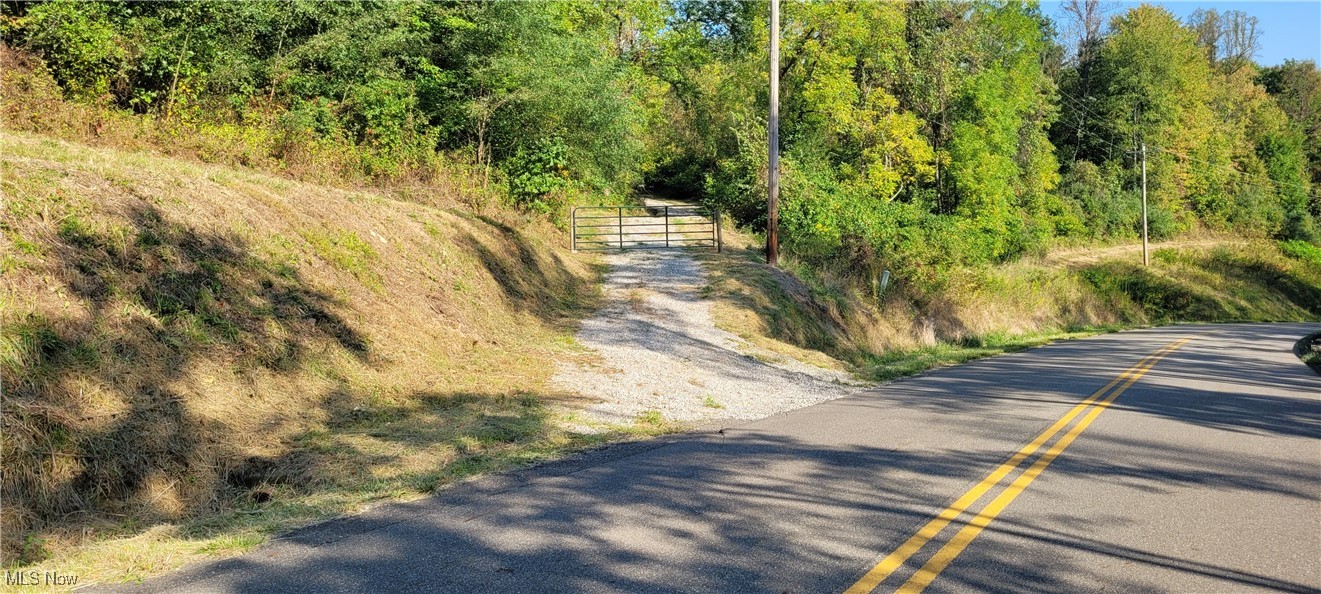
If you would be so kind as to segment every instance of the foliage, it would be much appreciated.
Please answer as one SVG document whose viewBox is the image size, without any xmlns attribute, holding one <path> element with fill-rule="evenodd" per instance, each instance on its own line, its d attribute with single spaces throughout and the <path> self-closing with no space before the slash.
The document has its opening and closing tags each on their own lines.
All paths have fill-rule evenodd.
<svg viewBox="0 0 1321 594">
<path fill-rule="evenodd" d="M 731 271 L 712 264 L 715 292 L 737 286 L 769 333 L 793 348 L 827 349 L 881 378 L 906 371 L 915 351 L 923 366 L 1018 347 L 1014 332 L 1055 332 L 1070 322 L 1140 324 L 1165 321 L 1311 318 L 1321 315 L 1321 248 L 1317 247 L 1321 197 L 1321 75 L 1312 61 L 1260 68 L 1251 61 L 1257 33 L 1248 14 L 1204 12 L 1184 24 L 1163 8 L 1145 4 L 1116 14 L 1108 26 L 1090 13 L 1077 44 L 1066 50 L 1035 1 L 945 0 L 906 2 L 783 1 L 780 236 L 793 275 L 760 265 L 749 251 Z M 415 204 L 373 201 L 371 217 L 339 216 L 339 194 L 293 191 L 280 180 L 237 181 L 216 195 L 149 189 L 172 177 L 108 179 L 24 173 L 70 149 L 51 141 L 20 156 L 0 230 L 0 272 L 34 286 L 69 285 L 30 313 L 13 313 L 0 334 L 0 371 L 25 401 L 20 447 L 5 450 L 6 477 L 32 477 L 41 521 L 61 522 L 93 509 L 120 516 L 135 478 L 114 466 L 77 478 L 76 464 L 104 457 L 105 446 L 72 443 L 66 423 L 118 423 L 116 430 L 84 430 L 128 459 L 184 478 L 181 514 L 237 508 L 236 496 L 275 476 L 241 448 L 179 461 L 184 408 L 141 404 L 204 385 L 182 375 L 225 369 L 233 386 L 306 373 L 252 393 L 317 398 L 300 404 L 325 416 L 326 427 L 256 431 L 275 448 L 309 448 L 286 462 L 290 484 L 316 492 L 319 465 L 399 458 L 385 437 L 366 451 L 345 443 L 318 453 L 325 436 L 346 427 L 366 441 L 375 422 L 442 457 L 382 482 L 364 462 L 358 485 L 423 488 L 565 445 L 539 438 L 544 410 L 514 393 L 542 385 L 488 385 L 490 362 L 548 370 L 543 348 L 520 348 L 554 334 L 588 296 L 583 264 L 501 222 L 465 211 L 417 213 Z M 138 152 L 123 171 L 155 170 L 144 149 L 341 185 L 444 186 L 474 206 L 499 193 L 518 208 L 555 218 L 571 203 L 626 199 L 639 188 L 705 201 L 757 233 L 767 224 L 767 1 L 645 0 L 515 2 L 342 1 L 134 2 L 0 2 L 0 112 L 7 127 Z M 1061 271 L 1033 270 L 1032 257 L 1059 243 L 1125 243 L 1139 236 L 1144 178 L 1153 240 L 1204 231 L 1257 238 L 1249 253 L 1156 251 L 1152 267 L 1108 259 Z M 270 251 L 210 228 L 207 213 L 287 218 Z M 429 358 L 397 357 L 356 333 L 350 320 L 396 325 L 436 349 Z M 48 406 L 72 386 L 142 409 L 119 419 Z M 71 195 L 25 192 L 55 179 L 125 195 L 59 213 Z M 21 530 L 6 532 L 5 554 L 36 561 L 47 545 Z M 435 376 L 393 366 L 402 360 L 458 373 L 439 396 Z M 208 444 L 228 443 L 233 433 L 220 424 L 194 426 Z M 463 394 L 508 395 L 496 408 L 464 404 Z M 389 275 L 421 267 L 429 282 L 396 283 Z M 35 471 L 48 461 L 66 472 L 59 481 Z M 1004 335 L 995 313 L 1026 322 Z M 94 316 L 54 313 L 76 300 Z M 443 329 L 395 317 L 420 312 Z M 153 376 L 144 383 L 124 382 L 124 369 Z M 893 288 L 867 290 L 888 269 Z M 233 196 L 251 194 L 252 208 L 234 208 Z M 380 390 L 398 390 L 399 402 L 381 404 Z M 472 300 L 492 306 L 470 320 Z M 480 346 L 468 334 L 504 337 Z M 353 312 L 349 301 L 381 308 Z M 863 356 L 898 349 L 909 355 Z"/>
<path fill-rule="evenodd" d="M 563 173 L 568 162 L 566 145 L 559 139 L 544 139 L 534 147 L 522 149 L 506 162 L 506 169 L 509 173 L 508 185 L 511 195 L 517 203 L 541 212 L 550 212 L 555 206 L 548 201 L 548 196 L 563 186 L 565 182 Z"/>
<path fill-rule="evenodd" d="M 59 82 L 73 96 L 94 99 L 107 94 L 120 76 L 127 56 L 123 46 L 120 33 L 111 21 L 111 6 L 103 3 L 78 3 L 70 0 L 40 4 L 33 7 L 22 22 L 21 28 L 8 33 L 41 56 L 56 75 Z"/>
<path fill-rule="evenodd" d="M 1321 271 L 1321 247 L 1307 242 L 1294 240 L 1280 242 L 1280 249 L 1285 255 L 1309 264 Z"/>
<path fill-rule="evenodd" d="M 659 5 L 627 4 L 590 7 L 575 3 L 461 3 L 445 5 L 421 2 L 251 2 L 232 5 L 197 3 L 88 3 L 59 1 L 5 6 L 4 42 L 38 54 L 69 97 L 103 101 L 139 113 L 163 115 L 186 121 L 224 121 L 275 128 L 291 137 L 350 142 L 362 147 L 360 167 L 369 176 L 395 178 L 445 152 L 467 153 L 494 174 L 550 141 L 564 148 L 563 177 L 595 190 L 627 190 L 648 165 L 641 146 L 648 102 L 657 90 L 638 69 L 646 36 L 654 33 L 662 16 Z"/>
<path fill-rule="evenodd" d="M 1144 5 L 1114 15 L 1107 27 L 1099 14 L 1074 15 L 1087 23 L 1052 23 L 1036 3 L 947 0 L 918 3 L 812 1 L 783 3 L 781 63 L 781 237 L 786 250 L 813 264 L 845 263 L 862 273 L 887 268 L 916 279 L 939 281 L 957 266 L 1008 261 L 1059 242 L 1127 240 L 1140 230 L 1141 146 L 1145 143 L 1150 232 L 1156 239 L 1201 230 L 1304 240 L 1316 237 L 1321 175 L 1321 75 L 1310 61 L 1259 69 L 1251 60 L 1261 34 L 1247 13 L 1201 11 L 1185 24 L 1160 7 Z M 639 187 L 704 200 L 755 230 L 764 226 L 766 197 L 767 3 L 674 1 L 432 3 L 422 2 L 83 3 L 59 1 L 4 4 L 3 42 L 40 57 L 66 96 L 245 139 L 284 168 L 330 155 L 371 178 L 417 177 L 439 159 L 462 160 L 521 207 L 556 216 L 564 202 L 627 194 Z M 1084 35 L 1067 48 L 1056 42 L 1056 28 Z"/>
<path fill-rule="evenodd" d="M 1307 177 L 1313 187 L 1321 186 L 1321 73 L 1314 62 L 1287 60 L 1284 64 L 1262 69 L 1257 79 L 1276 100 L 1287 116 L 1289 125 L 1295 132 L 1302 135 Z M 1321 217 L 1321 200 L 1314 193 L 1309 200 L 1309 211 L 1313 218 Z"/>
</svg>

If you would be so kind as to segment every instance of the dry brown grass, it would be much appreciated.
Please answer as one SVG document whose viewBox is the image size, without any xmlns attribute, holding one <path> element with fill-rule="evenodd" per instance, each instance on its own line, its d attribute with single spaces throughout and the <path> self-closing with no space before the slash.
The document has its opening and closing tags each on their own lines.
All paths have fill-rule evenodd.
<svg viewBox="0 0 1321 594">
<path fill-rule="evenodd" d="M 712 277 L 703 294 L 712 300 L 716 324 L 759 347 L 823 367 L 841 366 L 871 379 L 885 379 L 1074 336 L 1153 323 L 1212 321 L 1314 320 L 1321 316 L 1321 268 L 1285 257 L 1273 243 L 1230 238 L 1196 238 L 1154 246 L 1152 267 L 1140 267 L 1140 246 L 1103 246 L 1090 251 L 1076 248 L 1044 258 L 1030 258 L 1006 265 L 952 270 L 939 287 L 915 287 L 898 274 L 880 298 L 849 273 L 809 267 L 782 253 L 783 271 L 765 265 L 759 241 L 730 230 L 725 254 L 701 257 Z"/>
<path fill-rule="evenodd" d="M 343 140 L 318 139 L 303 131 L 286 129 L 277 124 L 274 113 L 261 122 L 245 124 L 207 120 L 205 111 L 168 118 L 150 114 L 137 115 L 99 105 L 64 100 L 62 92 L 40 58 L 0 43 L 0 119 L 6 129 L 47 135 L 92 146 L 165 155 L 185 160 L 255 169 L 296 180 L 344 189 L 386 191 L 398 199 L 440 206 L 462 205 L 478 209 L 498 202 L 498 192 L 476 174 L 476 168 L 460 160 L 432 154 L 427 159 L 388 157 Z M 388 170 L 366 166 L 365 162 L 391 162 Z"/>
<path fill-rule="evenodd" d="M 63 142 L 28 133 L 0 132 L 3 205 L 0 216 L 0 383 L 3 387 L 3 561 L 80 571 L 85 580 L 133 579 L 167 570 L 195 557 L 240 551 L 289 526 L 355 509 L 375 499 L 422 493 L 467 475 L 531 461 L 611 437 L 574 435 L 561 428 L 554 403 L 571 397 L 548 389 L 554 358 L 583 356 L 570 339 L 577 320 L 595 304 L 600 268 L 569 253 L 562 234 L 547 222 L 495 209 L 435 208 L 385 194 L 323 187 L 251 171 Z"/>
</svg>

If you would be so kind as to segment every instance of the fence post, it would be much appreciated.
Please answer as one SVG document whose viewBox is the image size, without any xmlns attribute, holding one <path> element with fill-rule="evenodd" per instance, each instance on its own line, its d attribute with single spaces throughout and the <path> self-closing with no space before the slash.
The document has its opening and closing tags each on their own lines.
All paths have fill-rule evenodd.
<svg viewBox="0 0 1321 594">
<path fill-rule="evenodd" d="M 665 227 L 665 243 L 666 249 L 670 247 L 669 213 L 669 206 L 665 204 L 663 212 L 663 219 Z"/>
<path fill-rule="evenodd" d="M 714 210 L 715 222 L 715 229 L 717 253 L 722 253 L 722 245 L 721 212 L 718 208 Z"/>
<path fill-rule="evenodd" d="M 617 207 L 618 240 L 618 246 L 620 251 L 625 250 L 623 243 L 624 236 L 622 218 L 622 206 Z"/>
<path fill-rule="evenodd" d="M 576 212 L 577 208 L 576 207 L 571 210 L 571 253 L 577 253 L 576 244 L 577 235 L 576 228 Z"/>
</svg>

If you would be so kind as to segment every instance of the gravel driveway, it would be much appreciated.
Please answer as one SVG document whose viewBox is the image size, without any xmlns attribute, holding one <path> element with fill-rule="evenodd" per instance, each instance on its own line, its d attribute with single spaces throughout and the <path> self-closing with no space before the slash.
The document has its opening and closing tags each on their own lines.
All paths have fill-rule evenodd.
<svg viewBox="0 0 1321 594">
<path fill-rule="evenodd" d="M 777 356 L 754 358 L 755 351 L 730 333 L 715 327 L 708 302 L 700 298 L 697 292 L 707 283 L 704 269 L 684 251 L 638 250 L 605 256 L 610 268 L 604 285 L 606 305 L 584 323 L 576 337 L 580 344 L 600 355 L 599 363 L 561 363 L 553 382 L 558 387 L 581 394 L 589 400 L 583 412 L 590 419 L 612 423 L 629 422 L 653 410 L 669 421 L 696 422 L 723 419 L 755 419 L 852 394 L 863 388 L 848 375 Z"/>
</svg>

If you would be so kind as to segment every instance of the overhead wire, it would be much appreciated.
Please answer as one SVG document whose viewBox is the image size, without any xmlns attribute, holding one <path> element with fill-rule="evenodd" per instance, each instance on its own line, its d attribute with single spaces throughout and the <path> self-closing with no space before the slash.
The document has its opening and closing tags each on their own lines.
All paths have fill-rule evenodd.
<svg viewBox="0 0 1321 594">
<path fill-rule="evenodd" d="M 1314 199 L 1321 199 L 1321 195 L 1308 190 L 1308 185 L 1277 180 L 1267 177 L 1262 178 L 1234 168 L 1228 167 L 1221 170 L 1238 175 L 1249 184 L 1264 190 L 1263 182 L 1270 184 L 1275 193 L 1281 193 L 1281 188 L 1285 186 L 1303 190 L 1303 194 Z M 1208 167 L 1222 167 L 1216 164 L 1179 153 L 1157 145 L 1148 145 L 1149 149 L 1164 153 L 1189 162 L 1198 163 Z M 1076 99 L 1062 93 L 1058 95 L 1075 108 L 1088 114 L 1100 121 L 1104 121 L 1106 119 Z M 1135 154 L 1136 150 L 1123 148 L 1102 136 L 1097 135 L 1095 138 L 1115 149 L 1125 154 Z"/>
</svg>

